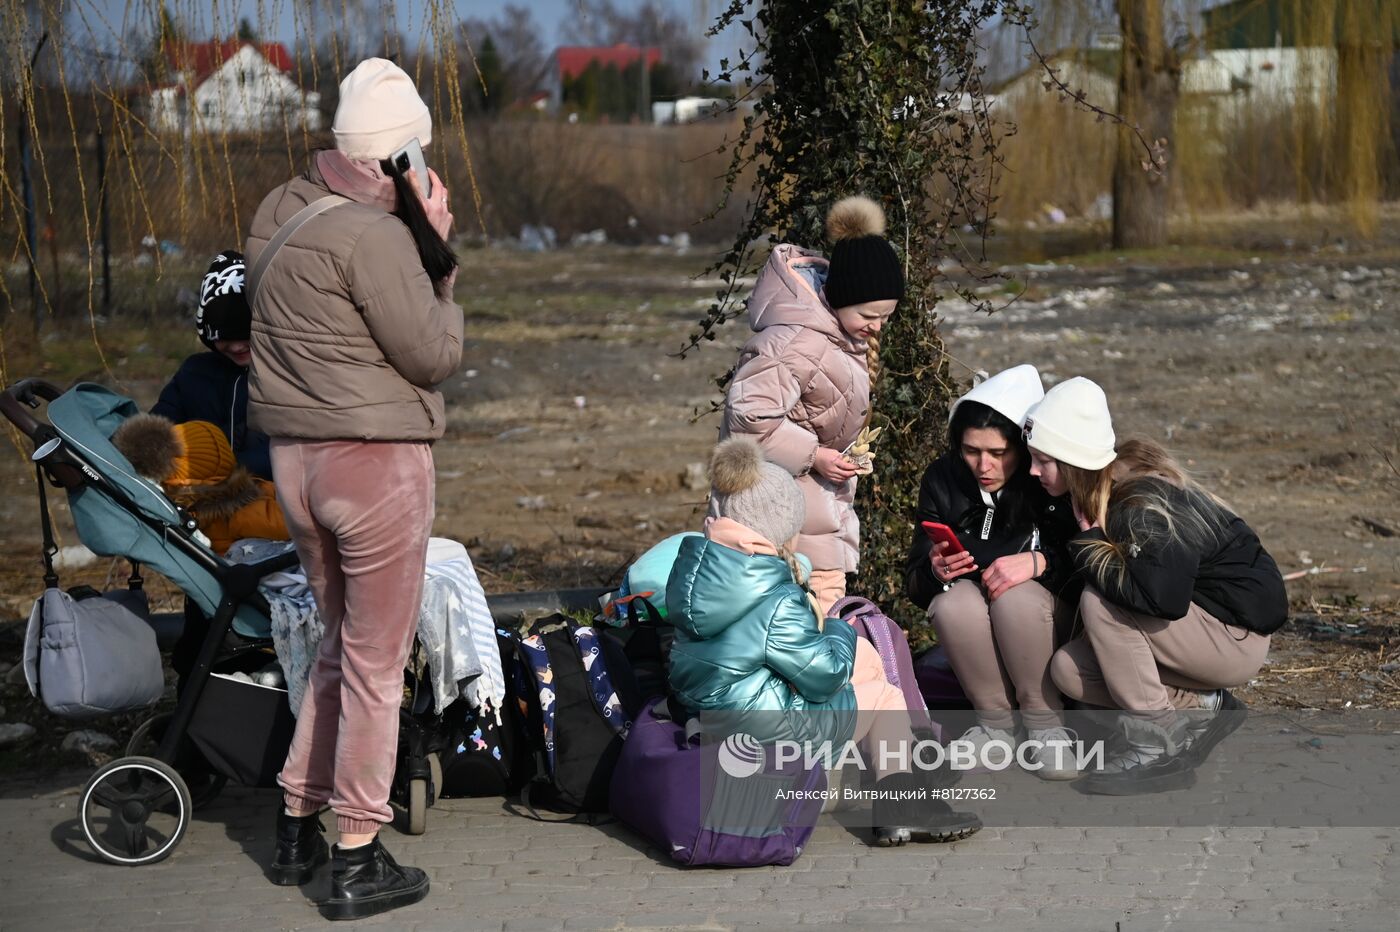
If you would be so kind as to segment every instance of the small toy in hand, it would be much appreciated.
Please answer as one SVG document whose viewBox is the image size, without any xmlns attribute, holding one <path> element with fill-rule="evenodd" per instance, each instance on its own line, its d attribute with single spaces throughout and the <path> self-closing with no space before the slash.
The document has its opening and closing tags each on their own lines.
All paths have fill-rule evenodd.
<svg viewBox="0 0 1400 932">
<path fill-rule="evenodd" d="M 857 475 L 870 475 L 873 471 L 873 445 L 884 428 L 873 428 L 867 427 L 863 428 L 857 437 L 847 449 L 842 454 L 858 467 Z"/>
</svg>

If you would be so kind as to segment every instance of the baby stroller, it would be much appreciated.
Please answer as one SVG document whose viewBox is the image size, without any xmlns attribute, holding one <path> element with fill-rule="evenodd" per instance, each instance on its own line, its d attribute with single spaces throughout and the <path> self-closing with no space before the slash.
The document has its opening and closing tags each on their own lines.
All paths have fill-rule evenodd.
<svg viewBox="0 0 1400 932">
<path fill-rule="evenodd" d="M 268 604 L 257 588 L 262 578 L 297 565 L 294 550 L 251 564 L 228 563 L 199 539 L 195 520 L 167 498 L 158 485 L 138 475 L 108 438 L 125 419 L 139 413 L 135 403 L 96 384 L 80 383 L 67 392 L 38 379 L 25 379 L 0 394 L 0 411 L 34 443 L 33 461 L 52 484 L 66 489 L 75 526 L 82 543 L 99 555 L 125 558 L 133 562 L 133 586 L 139 586 L 139 565 L 153 568 L 179 587 L 186 596 L 186 619 L 207 623 L 182 682 L 175 711 L 150 719 L 136 730 L 124 756 L 99 767 L 80 794 L 79 821 L 85 837 L 97 853 L 112 863 L 134 866 L 162 861 L 179 845 L 196 803 L 213 799 L 228 778 L 251 786 L 273 786 L 295 728 L 285 692 L 230 675 L 256 668 L 272 657 Z M 408 832 L 422 834 L 440 777 L 436 752 L 444 743 L 442 725 L 407 672 L 408 697 L 402 715 L 393 797 L 408 813 Z M 29 413 L 45 402 L 48 424 Z"/>
</svg>

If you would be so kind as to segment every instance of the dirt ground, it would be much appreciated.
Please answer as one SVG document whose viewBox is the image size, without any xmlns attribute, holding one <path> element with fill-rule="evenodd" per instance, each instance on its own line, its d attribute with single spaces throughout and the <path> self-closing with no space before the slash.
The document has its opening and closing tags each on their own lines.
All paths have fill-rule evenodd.
<svg viewBox="0 0 1400 932">
<path fill-rule="evenodd" d="M 1127 259 L 1101 256 L 1002 267 L 1003 280 L 985 287 L 1000 311 L 982 315 L 954 297 L 941 302 L 936 311 L 956 377 L 1031 361 L 1050 382 L 1081 374 L 1097 380 L 1108 392 L 1119 436 L 1135 432 L 1163 439 L 1256 528 L 1290 580 L 1295 616 L 1277 637 L 1269 666 L 1241 693 L 1250 702 L 1299 708 L 1400 706 L 1400 471 L 1400 354 L 1397 349 L 1400 249 L 1374 247 L 1364 254 L 1277 244 L 1269 234 L 1269 248 L 1252 255 L 1249 241 Z M 450 413 L 449 433 L 434 451 L 438 475 L 436 533 L 466 542 L 489 591 L 607 585 L 651 542 L 698 524 L 706 487 L 694 474 L 716 437 L 717 418 L 703 415 L 717 395 L 713 379 L 727 368 L 748 330 L 741 321 L 689 359 L 675 356 L 720 283 L 695 277 L 710 256 L 667 248 L 586 247 L 540 255 L 493 247 L 466 253 L 457 296 L 467 311 L 469 339 L 462 371 L 444 386 Z M 18 620 L 41 588 L 33 473 L 17 450 L 0 455 L 0 480 L 10 492 L 0 499 L 0 613 Z M 121 378 L 118 387 L 148 405 L 160 382 Z M 101 581 L 110 568 L 105 560 L 65 576 L 68 581 Z M 28 698 L 9 686 L 4 699 L 12 722 Z M 0 668 L 17 659 L 14 637 L 0 635 Z"/>
</svg>

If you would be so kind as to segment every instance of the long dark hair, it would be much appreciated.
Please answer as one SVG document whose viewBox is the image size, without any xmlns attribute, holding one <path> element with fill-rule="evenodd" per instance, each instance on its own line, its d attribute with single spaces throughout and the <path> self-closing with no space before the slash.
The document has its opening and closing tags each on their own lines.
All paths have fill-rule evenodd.
<svg viewBox="0 0 1400 932">
<path fill-rule="evenodd" d="M 388 160 L 383 160 L 380 166 L 393 181 L 397 196 L 398 207 L 394 212 L 407 226 L 414 241 L 424 268 L 440 297 L 444 297 L 442 283 L 458 265 L 457 257 L 451 248 L 432 226 L 428 219 L 417 191 L 405 175 L 396 171 Z"/>
<path fill-rule="evenodd" d="M 1022 528 L 1029 530 L 1035 520 L 1032 498 L 1035 483 L 1029 472 L 1029 454 L 1020 427 L 996 410 L 977 401 L 965 401 L 958 405 L 951 422 L 949 432 L 950 451 L 959 475 L 965 475 L 969 484 L 975 488 L 980 488 L 961 454 L 962 439 L 968 429 L 989 429 L 997 430 L 1010 449 L 1017 452 L 1017 465 L 998 494 L 993 529 L 999 533 Z M 980 506 L 980 496 L 974 496 L 974 506 Z"/>
</svg>

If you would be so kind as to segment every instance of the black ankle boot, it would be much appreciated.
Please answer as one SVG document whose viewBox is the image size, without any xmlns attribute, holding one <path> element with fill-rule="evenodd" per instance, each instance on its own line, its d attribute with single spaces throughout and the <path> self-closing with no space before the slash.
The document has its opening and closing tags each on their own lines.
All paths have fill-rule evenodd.
<svg viewBox="0 0 1400 932">
<path fill-rule="evenodd" d="M 883 847 L 900 846 L 908 842 L 950 842 L 969 837 L 981 829 L 982 823 L 974 813 L 955 811 L 945 802 L 932 796 L 932 791 L 937 789 L 936 782 L 921 774 L 896 773 L 879 780 L 874 787 L 877 794 L 873 804 L 873 816 L 875 845 Z"/>
<path fill-rule="evenodd" d="M 329 856 L 329 847 L 323 836 L 324 829 L 318 814 L 304 817 L 292 817 L 282 810 L 277 815 L 277 843 L 275 855 L 269 869 L 269 876 L 273 883 L 288 886 L 306 884 L 312 877 L 316 868 L 327 861 Z"/>
<path fill-rule="evenodd" d="M 429 879 L 422 869 L 399 866 L 376 838 L 369 844 L 346 850 L 337 845 L 332 852 L 333 867 L 330 897 L 318 905 L 322 916 L 331 920 L 359 919 L 418 902 L 429 892 Z"/>
</svg>

